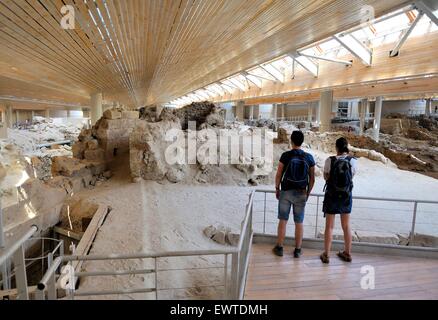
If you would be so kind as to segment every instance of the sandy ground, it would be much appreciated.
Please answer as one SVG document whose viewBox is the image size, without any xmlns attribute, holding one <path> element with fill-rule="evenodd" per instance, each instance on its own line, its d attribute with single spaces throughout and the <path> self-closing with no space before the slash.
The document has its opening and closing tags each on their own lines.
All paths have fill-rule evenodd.
<svg viewBox="0 0 438 320">
<path fill-rule="evenodd" d="M 220 224 L 239 230 L 248 196 L 251 191 L 251 187 L 165 184 L 149 181 L 133 184 L 129 178 L 129 169 L 125 164 L 114 169 L 115 177 L 91 191 L 87 190 L 74 196 L 111 206 L 112 210 L 99 232 L 90 253 L 130 253 L 171 251 L 218 248 L 227 248 L 214 242 L 203 235 L 202 230 L 210 224 Z M 158 260 L 158 286 L 161 290 L 157 293 L 159 299 L 180 298 L 221 298 L 223 294 L 223 256 L 219 257 L 196 257 Z M 394 165 L 388 165 L 360 158 L 359 163 L 359 171 L 355 179 L 354 195 L 361 196 L 437 200 L 438 180 L 418 174 L 397 169 Z M 413 206 L 395 202 L 355 202 L 355 210 L 352 219 L 353 230 L 388 232 L 386 233 L 409 232 Z M 79 291 L 154 287 L 154 274 L 145 275 L 86 278 L 81 284 Z M 127 262 L 119 261 L 89 262 L 84 264 L 85 270 L 133 270 L 153 267 L 154 260 L 132 260 Z M 438 235 L 438 206 L 419 205 L 417 221 L 419 232 Z M 306 236 L 313 236 L 315 232 L 316 215 L 316 197 L 309 200 L 306 213 Z M 276 203 L 272 195 L 267 195 L 266 232 L 275 232 L 276 220 Z M 263 195 L 259 194 L 256 200 L 254 218 L 256 231 L 262 231 L 263 212 Z M 110 299 L 143 299 L 154 298 L 156 294 L 123 294 L 125 295 L 96 297 Z M 318 177 L 314 192 L 322 193 L 324 182 L 322 177 Z M 321 153 L 314 154 L 320 163 L 329 155 Z M 318 219 L 319 231 L 324 221 L 320 212 Z M 273 190 L 273 186 L 259 186 L 258 188 Z M 293 233 L 293 227 L 290 223 L 289 235 Z"/>
</svg>

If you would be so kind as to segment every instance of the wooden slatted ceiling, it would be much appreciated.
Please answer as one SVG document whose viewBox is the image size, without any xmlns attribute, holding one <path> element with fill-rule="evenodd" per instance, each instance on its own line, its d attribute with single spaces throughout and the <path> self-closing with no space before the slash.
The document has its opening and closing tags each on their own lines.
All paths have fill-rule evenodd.
<svg viewBox="0 0 438 320">
<path fill-rule="evenodd" d="M 129 99 L 130 104 L 138 106 L 143 104 L 163 103 L 232 74 L 356 25 L 360 22 L 360 9 L 365 5 L 373 5 L 377 17 L 407 3 L 403 0 L 322 0 L 316 1 L 296 0 L 88 0 L 1 0 L 0 5 L 0 71 L 2 75 L 15 79 L 49 87 L 81 95 L 101 91 L 115 100 Z M 61 7 L 66 4 L 73 5 L 76 15 L 76 29 L 66 31 L 60 27 Z M 11 68 L 19 69 L 11 72 Z"/>
</svg>

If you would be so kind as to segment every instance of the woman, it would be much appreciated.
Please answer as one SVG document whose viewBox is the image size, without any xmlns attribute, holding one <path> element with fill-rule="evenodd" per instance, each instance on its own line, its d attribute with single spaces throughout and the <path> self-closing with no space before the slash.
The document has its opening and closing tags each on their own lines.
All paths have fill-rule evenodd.
<svg viewBox="0 0 438 320">
<path fill-rule="evenodd" d="M 356 172 L 357 164 L 357 159 L 353 157 L 349 156 L 348 141 L 342 137 L 336 141 L 336 147 L 337 155 L 327 159 L 324 168 L 324 177 L 326 181 L 325 194 L 323 206 L 323 210 L 326 221 L 324 240 L 324 251 L 321 255 L 320 258 L 323 263 L 329 263 L 329 256 L 331 248 L 332 238 L 332 234 L 336 215 L 339 214 L 341 218 L 341 223 L 344 235 L 344 251 L 337 253 L 338 257 L 345 261 L 352 262 L 351 251 L 352 235 L 350 225 L 350 215 L 352 208 L 352 201 L 353 177 Z"/>
</svg>

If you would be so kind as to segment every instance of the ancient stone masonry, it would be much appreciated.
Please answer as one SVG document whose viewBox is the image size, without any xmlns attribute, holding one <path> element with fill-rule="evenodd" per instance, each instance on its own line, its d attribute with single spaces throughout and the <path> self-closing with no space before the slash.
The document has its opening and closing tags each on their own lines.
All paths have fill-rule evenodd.
<svg viewBox="0 0 438 320">
<path fill-rule="evenodd" d="M 105 111 L 103 116 L 91 130 L 85 128 L 79 136 L 78 140 L 73 147 L 73 156 L 79 159 L 83 159 L 91 161 L 111 161 L 115 155 L 129 152 L 129 136 L 139 122 L 139 112 L 115 109 L 110 109 Z"/>
<path fill-rule="evenodd" d="M 172 129 L 180 130 L 182 125 L 177 121 L 164 120 L 159 122 L 148 122 L 144 121 L 140 122 L 130 136 L 130 160 L 131 174 L 134 179 L 141 178 L 148 180 L 161 180 L 166 177 L 173 182 L 178 182 L 184 175 L 184 165 L 171 165 L 166 162 L 165 155 L 166 149 L 172 143 L 164 141 L 167 132 Z"/>
</svg>

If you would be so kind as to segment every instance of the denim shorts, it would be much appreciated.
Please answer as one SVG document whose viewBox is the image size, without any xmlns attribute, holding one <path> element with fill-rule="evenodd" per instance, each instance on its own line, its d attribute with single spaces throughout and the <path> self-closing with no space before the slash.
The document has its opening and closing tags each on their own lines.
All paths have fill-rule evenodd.
<svg viewBox="0 0 438 320">
<path fill-rule="evenodd" d="M 283 220 L 289 220 L 290 210 L 291 212 L 291 206 L 293 210 L 294 220 L 295 223 L 303 223 L 304 219 L 305 207 L 307 199 L 307 194 L 305 190 L 287 190 L 285 191 L 280 191 L 278 211 L 278 219 Z"/>
</svg>

